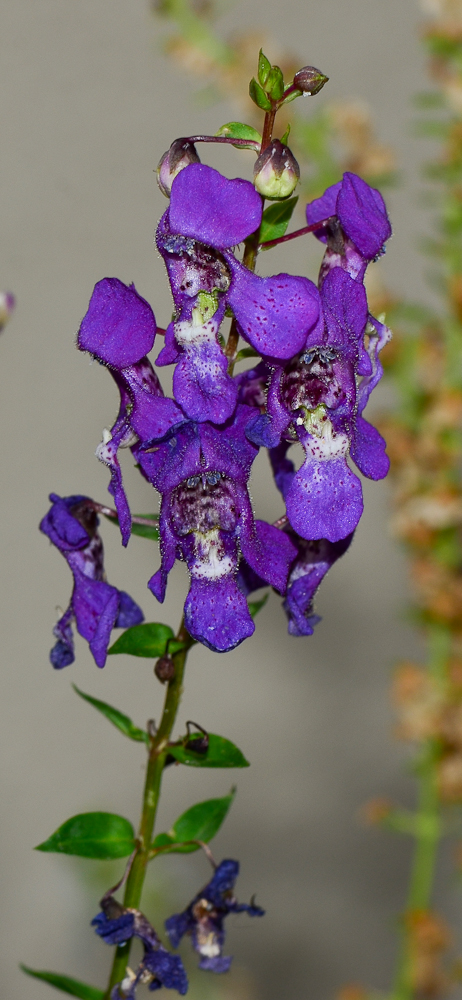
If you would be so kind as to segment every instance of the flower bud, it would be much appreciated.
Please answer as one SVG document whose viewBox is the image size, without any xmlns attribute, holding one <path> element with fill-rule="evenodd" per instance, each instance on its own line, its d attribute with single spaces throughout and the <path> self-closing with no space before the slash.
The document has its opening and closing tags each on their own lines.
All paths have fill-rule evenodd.
<svg viewBox="0 0 462 1000">
<path fill-rule="evenodd" d="M 173 660 L 171 656 L 165 655 L 158 660 L 155 665 L 154 672 L 157 677 L 162 683 L 169 682 L 175 677 L 175 668 Z"/>
<path fill-rule="evenodd" d="M 304 95 L 315 95 L 320 91 L 329 78 L 316 68 L 311 66 L 305 66 L 296 73 L 293 80 L 293 85 L 297 87 Z"/>
<path fill-rule="evenodd" d="M 160 189 L 166 197 L 170 197 L 171 188 L 174 179 L 180 171 L 190 164 L 201 162 L 193 143 L 184 138 L 179 138 L 172 143 L 168 151 L 163 154 L 157 168 L 157 181 Z"/>
<path fill-rule="evenodd" d="M 270 199 L 287 198 L 294 190 L 300 177 L 300 171 L 299 166 L 290 149 L 275 138 L 257 158 L 254 169 L 254 183 L 257 191 L 262 195 Z"/>
</svg>

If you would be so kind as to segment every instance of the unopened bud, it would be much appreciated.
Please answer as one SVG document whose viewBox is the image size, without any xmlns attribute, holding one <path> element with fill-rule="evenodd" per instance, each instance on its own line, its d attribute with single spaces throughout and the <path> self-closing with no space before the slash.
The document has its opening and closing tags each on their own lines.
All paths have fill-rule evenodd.
<svg viewBox="0 0 462 1000">
<path fill-rule="evenodd" d="M 184 138 L 179 138 L 173 142 L 168 151 L 162 156 L 157 168 L 157 181 L 160 189 L 166 197 L 170 197 L 172 184 L 174 179 L 180 171 L 190 164 L 201 162 L 193 143 Z"/>
<path fill-rule="evenodd" d="M 167 655 L 160 658 L 155 665 L 154 672 L 157 678 L 163 683 L 173 680 L 175 673 L 175 666 L 172 657 Z"/>
<path fill-rule="evenodd" d="M 272 141 L 264 151 L 257 158 L 254 169 L 254 183 L 257 191 L 262 195 L 270 199 L 287 198 L 294 190 L 300 177 L 300 171 L 298 163 L 289 148 L 276 139 Z"/>
<path fill-rule="evenodd" d="M 313 66 L 305 66 L 296 73 L 293 80 L 293 85 L 302 92 L 303 95 L 315 95 L 320 91 L 329 78 Z"/>
</svg>

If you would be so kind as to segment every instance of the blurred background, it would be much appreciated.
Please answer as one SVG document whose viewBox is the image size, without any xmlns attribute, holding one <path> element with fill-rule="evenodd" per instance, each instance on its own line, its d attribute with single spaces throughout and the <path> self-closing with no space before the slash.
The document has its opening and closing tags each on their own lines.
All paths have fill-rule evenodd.
<svg viewBox="0 0 462 1000">
<path fill-rule="evenodd" d="M 223 94 L 218 102 L 164 53 L 165 24 L 144 0 L 22 0 L 2 6 L 0 79 L 2 97 L 0 286 L 15 293 L 18 308 L 1 338 L 1 497 L 2 771 L 1 775 L 2 991 L 7 1000 L 47 999 L 51 987 L 25 978 L 17 963 L 63 972 L 103 987 L 111 953 L 88 927 L 102 892 L 120 876 L 123 865 L 32 852 L 34 847 L 72 814 L 98 809 L 121 813 L 137 824 L 143 778 L 144 750 L 124 738 L 72 692 L 71 682 L 127 712 L 139 726 L 161 714 L 163 694 L 148 660 L 113 656 L 101 673 L 78 636 L 76 664 L 58 674 L 47 661 L 58 607 L 67 607 L 71 583 L 68 567 L 37 529 L 50 492 L 86 494 L 107 503 L 107 471 L 93 456 L 104 426 L 110 426 L 118 408 L 117 390 L 107 372 L 74 349 L 74 338 L 95 282 L 105 275 L 132 282 L 153 306 L 159 325 L 166 326 L 172 305 L 162 262 L 152 243 L 156 224 L 166 205 L 152 173 L 162 153 L 177 136 L 212 131 L 240 114 Z M 366 508 L 352 548 L 325 580 L 315 608 L 323 619 L 310 639 L 290 639 L 279 600 L 273 594 L 258 618 L 255 636 L 234 652 L 219 656 L 197 647 L 191 651 L 178 731 L 189 718 L 235 741 L 253 765 L 240 773 L 171 768 L 165 776 L 158 829 L 168 829 L 177 815 L 197 800 L 226 793 L 236 780 L 238 796 L 213 848 L 216 857 L 240 858 L 239 899 L 255 894 L 268 913 L 262 922 L 230 917 L 227 953 L 236 955 L 230 977 L 202 976 L 192 984 L 192 1000 L 272 1000 L 335 996 L 344 984 L 358 981 L 380 989 L 388 987 L 396 948 L 394 928 L 409 872 L 410 842 L 364 826 L 359 811 L 376 794 L 413 801 L 406 750 L 395 742 L 387 689 L 395 659 L 419 656 L 418 640 L 404 617 L 408 593 L 406 566 L 388 531 L 387 483 L 364 483 Z M 416 246 L 427 224 L 419 203 L 419 171 L 428 143 L 411 137 L 412 96 L 425 86 L 424 59 L 418 40 L 422 14 L 414 0 L 265 0 L 241 0 L 222 7 L 223 30 L 252 34 L 255 60 L 261 43 L 274 63 L 288 49 L 299 66 L 312 62 L 331 78 L 322 93 L 300 110 L 308 121 L 317 106 L 351 97 L 369 106 L 380 141 L 394 149 L 399 183 L 387 195 L 395 234 L 379 272 L 396 295 L 432 301 Z M 131 593 L 149 619 L 178 624 L 188 583 L 181 565 L 172 572 L 165 606 L 160 609 L 145 584 L 159 564 L 157 545 L 135 537 L 123 551 L 115 527 L 102 525 L 109 581 Z M 151 871 L 144 909 L 156 925 L 187 902 L 209 876 L 208 863 L 201 854 L 159 859 Z M 322 250 L 305 240 L 263 256 L 259 273 L 291 270 L 315 278 Z M 258 516 L 274 520 L 282 508 L 271 483 L 265 455 L 258 456 L 251 487 Z M 251 177 L 252 153 L 201 147 L 201 158 L 229 174 Z M 133 511 L 156 510 L 156 496 L 122 455 Z M 450 919 L 461 915 L 460 891 L 452 873 L 442 880 L 438 901 Z M 385 384 L 375 405 L 388 405 L 393 396 Z"/>
</svg>

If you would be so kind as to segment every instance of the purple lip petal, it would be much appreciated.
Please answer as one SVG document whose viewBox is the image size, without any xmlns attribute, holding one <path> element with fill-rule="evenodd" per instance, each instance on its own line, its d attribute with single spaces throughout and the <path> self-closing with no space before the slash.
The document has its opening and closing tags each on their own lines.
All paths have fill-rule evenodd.
<svg viewBox="0 0 462 1000">
<path fill-rule="evenodd" d="M 315 285 L 306 278 L 284 274 L 262 278 L 252 273 L 227 254 L 226 258 L 233 273 L 233 279 L 227 298 L 243 337 L 263 356 L 280 359 L 290 359 L 303 348 L 308 334 L 318 320 L 320 309 L 319 293 Z"/>
<path fill-rule="evenodd" d="M 345 172 L 337 202 L 337 211 L 339 220 L 345 233 L 353 242 L 363 257 L 370 260 L 374 258 L 391 235 L 392 230 L 388 217 L 385 204 L 380 192 L 369 185 L 360 177 L 350 172 Z"/>
<path fill-rule="evenodd" d="M 207 343 L 185 353 L 180 359 L 176 367 L 173 378 L 173 391 L 176 398 L 189 418 L 198 421 L 210 421 L 217 424 L 222 424 L 232 415 L 236 405 L 237 395 L 237 385 L 227 373 L 228 362 L 219 345 L 215 343 Z"/>
<path fill-rule="evenodd" d="M 367 477 L 373 480 L 379 480 L 386 477 L 389 470 L 390 462 L 385 450 L 387 445 L 378 430 L 360 416 L 357 416 L 355 424 L 355 429 L 350 450 L 351 457 L 361 472 Z"/>
<path fill-rule="evenodd" d="M 170 231 L 187 236 L 218 249 L 225 249 L 237 245 L 259 227 L 262 214 L 262 201 L 252 184 L 246 180 L 238 179 L 229 180 L 212 168 L 204 164 L 191 164 L 178 174 L 172 185 L 169 213 Z"/>
<path fill-rule="evenodd" d="M 81 350 L 90 352 L 102 362 L 118 368 L 124 368 L 137 362 L 153 348 L 156 330 L 156 321 L 151 307 L 136 291 L 134 285 L 127 286 L 117 278 L 104 278 L 96 284 L 90 301 L 88 310 L 82 322 L 78 336 L 78 345 Z"/>
<path fill-rule="evenodd" d="M 245 560 L 249 565 L 261 578 L 280 592 L 284 592 L 286 588 L 289 569 L 290 564 L 297 554 L 297 550 L 287 535 L 275 527 L 258 519 L 255 523 L 255 534 L 248 531 L 242 531 L 240 537 L 241 550 Z"/>
<path fill-rule="evenodd" d="M 255 627 L 249 612 L 247 602 L 237 586 L 233 576 L 228 575 L 217 581 L 209 581 L 192 578 L 191 585 L 184 607 L 186 628 L 193 637 L 214 651 L 223 652 L 234 648 L 253 634 Z"/>
<path fill-rule="evenodd" d="M 334 543 L 354 531 L 360 519 L 363 509 L 361 484 L 359 480 L 349 468 L 344 458 L 332 458 L 322 461 L 316 461 L 310 456 L 295 475 L 285 497 L 287 513 L 291 526 L 302 538 L 311 539 L 325 538 Z"/>
</svg>

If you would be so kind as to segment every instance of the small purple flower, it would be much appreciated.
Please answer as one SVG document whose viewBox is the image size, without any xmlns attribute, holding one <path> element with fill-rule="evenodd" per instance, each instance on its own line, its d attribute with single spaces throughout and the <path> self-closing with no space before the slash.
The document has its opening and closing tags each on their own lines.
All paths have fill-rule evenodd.
<svg viewBox="0 0 462 1000">
<path fill-rule="evenodd" d="M 144 948 L 143 958 L 136 972 L 127 969 L 125 978 L 112 991 L 110 1000 L 134 1000 L 137 986 L 141 984 L 147 984 L 152 992 L 163 987 L 177 990 L 181 995 L 185 995 L 188 989 L 188 981 L 181 959 L 167 951 L 162 945 L 156 932 L 145 916 L 138 910 L 122 906 L 111 895 L 102 901 L 103 910 L 92 921 L 95 931 L 108 945 L 121 945 L 133 937 L 137 937 L 142 941 Z"/>
<path fill-rule="evenodd" d="M 185 911 L 168 918 L 165 924 L 172 946 L 176 948 L 185 934 L 191 935 L 193 947 L 201 957 L 198 967 L 204 970 L 221 973 L 229 970 L 232 958 L 221 955 L 225 937 L 224 920 L 230 913 L 246 912 L 251 916 L 263 916 L 265 911 L 253 903 L 247 904 L 239 904 L 234 895 L 234 885 L 239 873 L 239 862 L 232 860 L 223 860 L 217 867 L 211 880 L 194 898 Z"/>
<path fill-rule="evenodd" d="M 191 576 L 191 585 L 185 604 L 185 623 L 190 635 L 214 650 L 222 652 L 233 648 L 253 633 L 255 627 L 245 599 L 236 582 L 236 574 L 241 556 L 268 582 L 280 592 L 284 591 L 289 567 L 295 551 L 288 537 L 281 543 L 280 531 L 262 521 L 255 522 L 247 488 L 250 469 L 258 449 L 246 438 L 245 429 L 255 413 L 250 407 L 238 404 L 234 417 L 219 428 L 208 423 L 185 424 L 152 448 L 134 447 L 134 454 L 145 476 L 162 495 L 159 524 L 161 539 L 162 566 L 147 584 L 160 602 L 164 600 L 168 575 L 177 557 L 185 561 Z"/>
<path fill-rule="evenodd" d="M 110 370 L 118 386 L 121 399 L 119 413 L 112 429 L 104 431 L 102 444 L 97 448 L 97 457 L 110 468 L 111 476 L 109 491 L 114 498 L 124 545 L 128 544 L 131 528 L 131 515 L 122 482 L 122 475 L 118 457 L 118 448 L 127 448 L 140 441 L 144 443 L 163 437 L 172 426 L 186 419 L 173 400 L 164 397 L 159 381 L 146 354 L 152 349 L 156 331 L 156 321 L 150 306 L 136 291 L 133 285 L 127 286 L 116 278 L 105 278 L 96 284 L 78 335 L 78 347 L 89 352 Z"/>
<path fill-rule="evenodd" d="M 177 363 L 173 384 L 175 397 L 191 419 L 223 423 L 232 415 L 236 402 L 236 384 L 227 373 L 227 363 L 219 339 L 219 328 L 227 306 L 235 316 L 239 333 L 259 353 L 269 358 L 287 359 L 302 347 L 308 333 L 314 326 L 319 316 L 319 299 L 317 289 L 308 279 L 284 274 L 262 278 L 252 273 L 237 260 L 231 249 L 260 227 L 262 212 L 261 198 L 249 182 L 239 179 L 229 180 L 205 164 L 192 164 L 180 172 L 173 182 L 170 206 L 162 218 L 157 231 L 157 244 L 166 264 L 177 314 L 166 332 L 165 346 L 157 358 L 157 365 Z"/>
<path fill-rule="evenodd" d="M 141 610 L 128 594 L 113 587 L 105 581 L 102 540 L 97 531 L 99 521 L 90 498 L 78 495 L 63 498 L 51 493 L 52 506 L 40 524 L 40 528 L 65 557 L 73 574 L 74 584 L 70 605 L 53 630 L 57 641 L 50 654 L 50 660 L 57 670 L 74 662 L 74 644 L 71 624 L 74 620 L 78 631 L 87 641 L 96 663 L 100 667 L 104 667 L 111 630 L 115 627 L 126 628 L 142 622 L 144 617 Z"/>
<path fill-rule="evenodd" d="M 321 269 L 320 276 L 321 282 L 332 267 L 339 266 L 344 267 L 356 280 L 362 280 L 368 263 L 384 252 L 384 245 L 389 238 L 392 232 L 384 201 L 379 191 L 367 184 L 364 180 L 354 173 L 346 172 L 342 180 L 328 188 L 321 197 L 308 204 L 306 210 L 307 224 L 311 225 L 329 218 L 329 224 L 315 231 L 315 235 L 328 245 Z"/>
<path fill-rule="evenodd" d="M 375 480 L 387 475 L 389 463 L 384 450 L 385 444 L 378 431 L 363 419 L 362 414 L 370 394 L 383 373 L 377 355 L 389 336 L 387 328 L 371 318 L 368 325 L 367 301 L 363 286 L 341 268 L 335 267 L 326 275 L 321 292 L 325 324 L 308 336 L 303 352 L 286 365 L 275 369 L 268 389 L 267 414 L 257 418 L 248 430 L 248 435 L 259 444 L 274 448 L 283 440 L 299 440 L 305 451 L 305 462 L 295 474 L 285 476 L 283 493 L 290 523 L 296 533 L 307 540 L 324 539 L 335 542 L 348 536 L 357 527 L 363 508 L 361 483 L 347 465 L 347 455 L 351 456 L 362 473 Z M 369 338 L 367 350 L 362 342 L 366 331 Z M 358 386 L 357 376 L 364 376 Z"/>
</svg>

